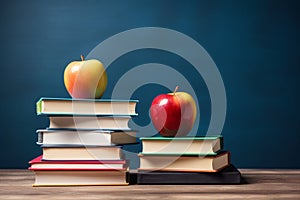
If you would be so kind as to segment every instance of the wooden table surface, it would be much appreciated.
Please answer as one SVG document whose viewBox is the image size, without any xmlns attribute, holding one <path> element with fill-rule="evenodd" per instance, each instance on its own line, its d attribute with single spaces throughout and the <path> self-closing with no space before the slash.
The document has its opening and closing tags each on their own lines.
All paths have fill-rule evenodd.
<svg viewBox="0 0 300 200">
<path fill-rule="evenodd" d="M 111 199 L 157 199 L 161 200 L 166 199 L 178 200 L 189 199 L 271 199 L 300 199 L 300 170 L 271 170 L 239 169 L 246 183 L 238 185 L 141 185 L 119 186 L 91 186 L 69 187 L 32 187 L 31 185 L 34 181 L 34 173 L 28 170 L 0 170 L 0 200 L 13 199 L 37 199 L 41 200 L 56 199 L 104 199 L 102 200 Z"/>
</svg>

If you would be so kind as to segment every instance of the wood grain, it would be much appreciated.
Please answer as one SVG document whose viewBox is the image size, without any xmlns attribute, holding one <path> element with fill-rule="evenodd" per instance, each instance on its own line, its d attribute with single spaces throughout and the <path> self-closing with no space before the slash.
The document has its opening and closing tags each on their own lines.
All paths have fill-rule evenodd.
<svg viewBox="0 0 300 200">
<path fill-rule="evenodd" d="M 274 170 L 240 169 L 242 175 L 246 183 L 239 185 L 141 185 L 119 186 L 90 186 L 68 187 L 33 187 L 31 186 L 34 181 L 34 173 L 28 170 L 0 170 L 0 199 L 73 199 L 119 199 L 158 199 L 162 200 L 167 199 L 181 200 L 186 199 L 270 199 L 300 199 L 300 170 Z"/>
</svg>

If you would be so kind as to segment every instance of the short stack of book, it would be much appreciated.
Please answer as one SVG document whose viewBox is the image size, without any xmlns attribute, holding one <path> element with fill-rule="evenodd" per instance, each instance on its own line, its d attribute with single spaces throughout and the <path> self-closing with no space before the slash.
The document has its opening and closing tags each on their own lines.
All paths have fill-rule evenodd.
<svg viewBox="0 0 300 200">
<path fill-rule="evenodd" d="M 140 160 L 140 167 L 137 174 L 137 184 L 235 184 L 240 183 L 241 179 L 240 173 L 230 162 L 230 152 L 223 150 L 223 136 L 207 136 L 205 137 L 145 137 L 141 138 L 143 151 L 139 154 Z"/>
<path fill-rule="evenodd" d="M 37 130 L 37 144 L 41 145 L 43 154 L 30 161 L 30 165 L 29 169 L 35 171 L 35 181 L 34 186 L 51 186 L 84 185 L 128 185 L 129 180 L 128 176 L 129 164 L 122 151 L 122 145 L 136 143 L 136 131 L 130 129 L 128 123 L 131 117 L 138 115 L 135 110 L 138 100 L 99 100 L 50 98 L 41 98 L 36 105 L 38 115 L 44 115 L 48 116 L 50 123 L 48 128 Z"/>
</svg>

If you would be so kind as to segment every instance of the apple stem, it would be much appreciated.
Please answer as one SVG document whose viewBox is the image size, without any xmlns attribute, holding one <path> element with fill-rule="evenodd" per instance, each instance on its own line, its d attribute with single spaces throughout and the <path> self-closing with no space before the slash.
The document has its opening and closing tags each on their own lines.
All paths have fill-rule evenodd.
<svg viewBox="0 0 300 200">
<path fill-rule="evenodd" d="M 177 91 L 179 87 L 180 86 L 176 86 L 173 92 L 173 94 L 174 96 Z"/>
<path fill-rule="evenodd" d="M 84 61 L 84 56 L 82 55 L 80 55 L 82 61 Z"/>
</svg>

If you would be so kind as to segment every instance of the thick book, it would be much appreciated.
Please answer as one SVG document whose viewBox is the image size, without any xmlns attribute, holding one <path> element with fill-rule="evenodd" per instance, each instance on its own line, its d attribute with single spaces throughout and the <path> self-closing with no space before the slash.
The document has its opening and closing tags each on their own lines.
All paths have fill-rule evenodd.
<svg viewBox="0 0 300 200">
<path fill-rule="evenodd" d="M 129 181 L 128 169 L 118 170 L 104 170 L 100 169 L 98 170 L 32 170 L 35 174 L 35 180 L 32 186 L 80 186 L 101 185 L 128 185 Z"/>
<path fill-rule="evenodd" d="M 36 104 L 36 111 L 38 115 L 44 114 L 47 115 L 137 115 L 136 110 L 136 105 L 139 100 L 122 100 L 100 99 L 81 99 L 59 98 L 50 98 L 42 97 Z"/>
<path fill-rule="evenodd" d="M 42 159 L 45 160 L 119 160 L 124 158 L 124 156 L 121 148 L 117 146 L 84 146 L 80 147 L 76 146 L 54 145 L 43 145 L 42 148 L 43 154 Z"/>
<path fill-rule="evenodd" d="M 191 155 L 193 154 L 187 155 L 183 155 L 185 156 L 172 154 L 171 155 L 165 154 L 145 154 L 141 153 L 139 154 L 140 160 L 140 166 L 139 170 L 158 171 L 156 170 L 163 171 L 170 171 L 193 172 L 216 172 L 221 170 L 229 165 L 230 165 L 230 153 L 227 151 L 223 151 L 214 156 L 208 155 Z"/>
<path fill-rule="evenodd" d="M 137 178 L 134 179 L 132 177 L 132 184 L 135 180 L 137 184 L 169 184 L 167 185 L 176 184 L 186 185 L 189 184 L 240 184 L 242 181 L 241 173 L 238 170 L 234 165 L 229 165 L 229 166 L 220 171 L 215 173 L 197 172 L 172 172 L 154 171 L 148 172 L 150 171 L 138 171 L 130 175 Z"/>
<path fill-rule="evenodd" d="M 30 166 L 29 169 L 32 170 L 100 170 L 98 169 L 107 170 L 123 170 L 124 168 L 128 168 L 128 161 L 124 160 L 73 160 L 69 161 L 65 160 L 60 160 L 62 161 L 56 160 L 48 161 L 42 159 L 42 155 L 39 156 L 29 161 Z"/>
<path fill-rule="evenodd" d="M 58 129 L 54 130 L 48 129 L 41 129 L 36 131 L 38 137 L 37 144 L 42 145 L 53 145 L 57 144 L 64 145 L 64 144 L 69 145 L 96 145 L 103 146 L 120 145 L 136 143 L 136 131 L 120 131 L 98 130 L 87 130 L 65 129 Z"/>
<path fill-rule="evenodd" d="M 92 130 L 96 129 L 123 130 L 130 130 L 128 123 L 131 118 L 130 116 L 49 116 L 49 122 L 50 120 L 49 129 L 81 129 Z"/>
<path fill-rule="evenodd" d="M 140 138 L 143 148 L 142 152 L 146 154 L 146 153 L 157 154 L 215 154 L 223 148 L 223 136 L 207 136 L 205 137 L 144 137 Z"/>
</svg>

